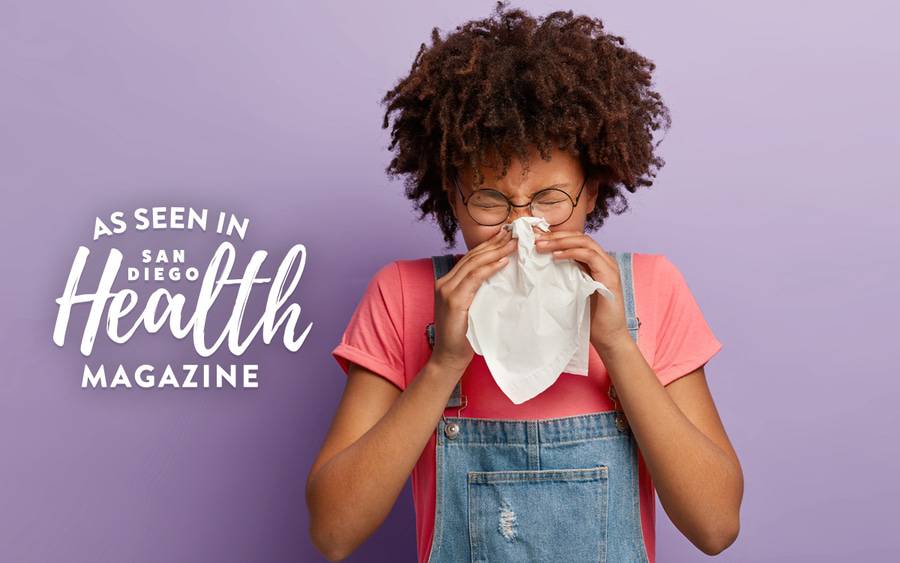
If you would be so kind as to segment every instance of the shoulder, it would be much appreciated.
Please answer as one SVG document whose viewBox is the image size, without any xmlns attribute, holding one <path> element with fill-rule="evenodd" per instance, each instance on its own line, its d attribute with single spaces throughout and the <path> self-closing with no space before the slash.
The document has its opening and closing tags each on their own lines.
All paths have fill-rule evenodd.
<svg viewBox="0 0 900 563">
<path fill-rule="evenodd" d="M 430 257 L 408 259 L 398 259 L 382 264 L 374 274 L 369 284 L 369 291 L 379 291 L 382 295 L 400 299 L 402 295 L 422 286 L 433 286 L 434 271 Z"/>
<path fill-rule="evenodd" d="M 398 274 L 402 279 L 404 284 L 415 288 L 426 286 L 433 289 L 435 276 L 435 267 L 431 256 L 408 259 L 399 259 L 394 261 L 398 270 Z M 457 261 L 464 255 L 460 253 L 453 253 Z"/>
<path fill-rule="evenodd" d="M 699 303 L 682 271 L 673 261 L 663 254 L 636 254 L 633 261 L 633 276 L 636 299 L 648 315 L 647 319 L 655 318 L 659 323 L 670 322 L 696 322 L 701 320 L 702 314 Z"/>
<path fill-rule="evenodd" d="M 657 253 L 646 253 L 632 252 L 632 265 L 635 281 L 641 280 L 645 285 L 649 285 L 657 288 L 661 286 L 674 281 L 682 275 L 677 268 L 666 255 Z"/>
<path fill-rule="evenodd" d="M 419 257 L 421 258 L 399 259 L 392 262 L 395 266 L 399 275 L 411 278 L 416 277 L 429 276 L 433 278 L 433 267 L 431 257 Z"/>
<path fill-rule="evenodd" d="M 423 258 L 401 259 L 397 259 L 381 264 L 375 272 L 371 279 L 390 284 L 398 282 L 401 277 L 408 276 L 419 276 L 426 273 L 432 275 L 433 271 L 432 262 L 430 257 L 421 257 Z"/>
<path fill-rule="evenodd" d="M 634 252 L 632 261 L 633 281 L 635 296 L 638 306 L 642 308 L 647 320 L 652 317 L 657 317 L 662 313 L 658 310 L 668 308 L 673 299 L 684 292 L 687 288 L 687 284 L 680 270 L 666 255 L 657 253 L 638 253 Z"/>
</svg>

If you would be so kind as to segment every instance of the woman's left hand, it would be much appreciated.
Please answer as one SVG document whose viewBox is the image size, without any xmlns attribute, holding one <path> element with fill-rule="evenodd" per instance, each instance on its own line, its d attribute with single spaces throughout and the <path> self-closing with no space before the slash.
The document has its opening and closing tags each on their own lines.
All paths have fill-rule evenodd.
<svg viewBox="0 0 900 563">
<path fill-rule="evenodd" d="M 616 301 L 612 302 L 595 291 L 590 295 L 591 307 L 591 325 L 590 342 L 599 350 L 603 347 L 618 343 L 621 339 L 630 340 L 625 315 L 620 279 L 620 274 L 617 261 L 606 253 L 597 242 L 582 231 L 545 231 L 537 234 L 535 247 L 538 252 L 553 252 L 552 256 L 554 260 L 572 259 L 593 279 L 602 283 L 616 296 Z"/>
</svg>

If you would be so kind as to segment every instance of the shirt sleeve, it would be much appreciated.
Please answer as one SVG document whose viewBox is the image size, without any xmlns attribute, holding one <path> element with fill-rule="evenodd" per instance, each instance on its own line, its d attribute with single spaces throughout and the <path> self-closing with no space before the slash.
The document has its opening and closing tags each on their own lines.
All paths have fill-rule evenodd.
<svg viewBox="0 0 900 563">
<path fill-rule="evenodd" d="M 659 290 L 657 301 L 659 322 L 656 337 L 656 349 L 653 368 L 662 384 L 666 385 L 702 366 L 721 349 L 722 345 L 712 332 L 683 275 L 673 263 L 665 256 L 660 256 L 657 262 L 656 273 L 656 283 Z"/>
<path fill-rule="evenodd" d="M 403 306 L 399 266 L 395 261 L 384 266 L 373 276 L 351 317 L 338 345 L 332 351 L 332 355 L 345 374 L 349 375 L 349 361 L 357 364 L 386 379 L 402 390 L 406 388 L 402 333 Z"/>
</svg>

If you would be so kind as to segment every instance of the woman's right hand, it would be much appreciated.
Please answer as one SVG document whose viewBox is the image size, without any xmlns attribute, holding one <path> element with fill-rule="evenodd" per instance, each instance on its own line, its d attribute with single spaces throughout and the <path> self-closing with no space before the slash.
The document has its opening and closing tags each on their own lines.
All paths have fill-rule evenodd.
<svg viewBox="0 0 900 563">
<path fill-rule="evenodd" d="M 496 235 L 471 249 L 459 259 L 450 271 L 435 282 L 435 344 L 432 354 L 432 360 L 442 366 L 450 368 L 462 375 L 474 356 L 474 351 L 469 343 L 466 335 L 468 328 L 468 310 L 481 284 L 508 263 L 509 255 L 516 251 L 517 243 L 508 229 L 501 228 Z"/>
</svg>

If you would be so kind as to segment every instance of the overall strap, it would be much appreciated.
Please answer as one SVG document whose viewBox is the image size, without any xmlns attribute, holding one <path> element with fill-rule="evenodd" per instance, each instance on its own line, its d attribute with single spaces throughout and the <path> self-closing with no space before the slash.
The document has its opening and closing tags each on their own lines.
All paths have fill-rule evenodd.
<svg viewBox="0 0 900 563">
<path fill-rule="evenodd" d="M 620 274 L 620 282 L 623 295 L 624 304 L 627 327 L 632 338 L 637 342 L 638 340 L 638 329 L 641 323 L 639 318 L 636 313 L 633 277 L 633 256 L 631 252 L 621 252 L 607 251 L 608 254 L 616 258 Z"/>
<path fill-rule="evenodd" d="M 618 252 L 607 251 L 607 254 L 613 255 L 616 259 L 620 274 L 620 280 L 624 304 L 627 327 L 632 338 L 638 342 L 638 330 L 641 324 L 640 320 L 636 313 L 634 294 L 633 271 L 633 256 L 631 252 Z M 624 432 L 628 430 L 628 423 L 624 412 L 619 404 L 614 386 L 610 381 L 608 395 L 612 402 L 617 413 L 615 421 L 618 430 Z"/>
<path fill-rule="evenodd" d="M 431 257 L 433 265 L 435 281 L 447 274 L 456 262 L 456 256 L 453 254 L 446 254 Z M 463 398 L 461 392 L 461 381 L 458 381 L 448 401 L 447 407 L 459 407 L 463 405 Z M 426 325 L 425 333 L 430 347 L 433 348 L 435 343 L 435 330 L 433 322 Z"/>
</svg>

